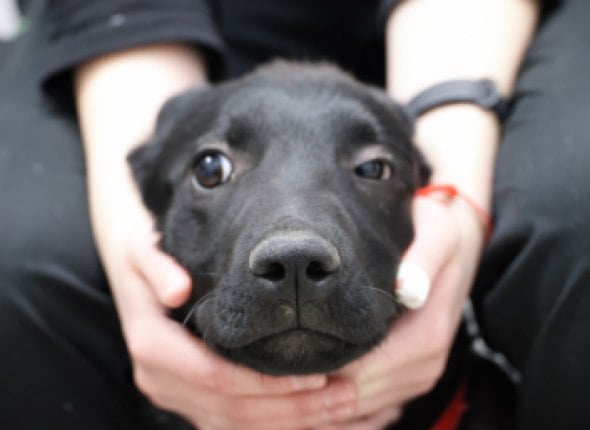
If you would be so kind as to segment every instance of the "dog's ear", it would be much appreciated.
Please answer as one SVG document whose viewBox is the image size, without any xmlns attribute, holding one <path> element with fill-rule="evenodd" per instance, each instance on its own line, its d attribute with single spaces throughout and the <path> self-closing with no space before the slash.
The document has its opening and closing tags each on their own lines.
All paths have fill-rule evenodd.
<svg viewBox="0 0 590 430">
<path fill-rule="evenodd" d="M 409 143 L 412 161 L 414 165 L 414 184 L 415 188 L 419 188 L 428 184 L 432 173 L 432 169 L 424 156 L 418 147 L 414 144 L 415 124 L 415 119 L 412 114 L 408 111 L 404 105 L 392 98 L 381 89 L 375 88 L 371 88 L 372 96 L 381 104 L 387 107 L 389 114 L 390 120 L 394 120 L 399 129 L 403 132 L 405 138 Z"/>
<path fill-rule="evenodd" d="M 417 146 L 413 143 L 412 145 L 414 153 L 413 159 L 414 159 L 415 178 L 416 188 L 420 188 L 426 186 L 430 181 L 432 173 L 432 169 L 430 165 L 426 160 L 423 154 Z"/>
<path fill-rule="evenodd" d="M 420 188 L 426 186 L 430 181 L 432 173 L 432 169 L 421 150 L 417 146 L 414 139 L 415 133 L 415 118 L 412 113 L 408 110 L 406 106 L 394 100 L 391 101 L 395 104 L 400 113 L 399 119 L 410 133 L 411 147 L 413 154 L 412 158 L 414 163 L 415 181 L 416 188 Z"/>
<path fill-rule="evenodd" d="M 144 203 L 149 210 L 158 218 L 165 213 L 173 196 L 175 179 L 183 173 L 175 171 L 172 161 L 183 142 L 179 142 L 175 138 L 176 125 L 182 120 L 188 110 L 208 91 L 208 87 L 200 87 L 196 89 L 190 90 L 172 98 L 165 103 L 161 109 L 157 119 L 155 133 L 149 140 L 132 151 L 127 158 L 128 162 Z"/>
</svg>

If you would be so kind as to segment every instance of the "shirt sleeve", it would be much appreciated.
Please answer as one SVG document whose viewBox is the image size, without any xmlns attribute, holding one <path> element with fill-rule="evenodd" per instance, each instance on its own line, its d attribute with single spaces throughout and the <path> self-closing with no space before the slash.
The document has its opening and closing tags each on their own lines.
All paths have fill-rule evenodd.
<svg viewBox="0 0 590 430">
<path fill-rule="evenodd" d="M 382 0 L 378 12 L 378 24 L 381 28 L 385 28 L 388 19 L 393 10 L 396 6 L 402 2 L 402 0 Z M 542 4 L 546 11 L 550 10 L 551 8 L 560 4 L 566 0 L 537 0 Z"/>
<path fill-rule="evenodd" d="M 153 43 L 168 42 L 184 42 L 198 46 L 206 53 L 207 63 L 210 76 L 215 77 L 220 71 L 223 44 L 216 27 L 211 4 L 206 0 L 102 0 L 98 1 L 76 0 L 49 0 L 44 17 L 47 30 L 45 38 L 46 45 L 43 51 L 39 72 L 41 81 L 44 87 L 51 92 L 52 87 L 63 85 L 72 67 L 98 56 L 120 50 Z"/>
</svg>

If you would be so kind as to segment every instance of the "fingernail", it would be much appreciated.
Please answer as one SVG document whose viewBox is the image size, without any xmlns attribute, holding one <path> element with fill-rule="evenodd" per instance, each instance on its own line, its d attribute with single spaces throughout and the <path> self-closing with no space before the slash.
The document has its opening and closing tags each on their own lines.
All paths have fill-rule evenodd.
<svg viewBox="0 0 590 430">
<path fill-rule="evenodd" d="M 353 402 L 356 398 L 356 390 L 352 387 L 348 387 L 344 388 L 340 387 L 336 390 L 330 390 L 324 398 L 324 407 L 327 409 L 332 409 L 343 404 Z"/>
<path fill-rule="evenodd" d="M 324 411 L 323 416 L 324 420 L 328 422 L 335 421 L 344 420 L 350 418 L 354 414 L 354 409 L 353 405 L 349 404 L 349 405 L 340 406 L 336 408 L 327 410 Z"/>
<path fill-rule="evenodd" d="M 326 376 L 318 375 L 317 376 L 301 377 L 292 377 L 291 380 L 293 388 L 297 391 L 301 391 L 321 388 L 325 385 L 327 380 Z"/>
<path fill-rule="evenodd" d="M 430 293 L 431 281 L 425 270 L 417 264 L 412 262 L 402 262 L 399 268 L 397 276 L 397 284 L 395 289 L 395 293 L 400 303 L 410 309 L 417 309 L 423 306 L 427 299 Z"/>
</svg>

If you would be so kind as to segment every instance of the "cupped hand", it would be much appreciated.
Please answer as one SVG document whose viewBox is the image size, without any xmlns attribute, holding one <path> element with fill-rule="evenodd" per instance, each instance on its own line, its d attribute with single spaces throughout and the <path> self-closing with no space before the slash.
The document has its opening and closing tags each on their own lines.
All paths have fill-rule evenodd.
<svg viewBox="0 0 590 430">
<path fill-rule="evenodd" d="M 341 370 L 336 376 L 355 382 L 357 392 L 357 401 L 353 417 L 316 428 L 323 430 L 373 430 L 382 428 L 400 418 L 405 403 L 433 388 L 443 371 L 461 316 L 464 303 L 472 283 L 484 239 L 484 231 L 479 220 L 470 207 L 458 199 L 446 204 L 432 197 L 416 198 L 414 206 L 415 239 L 405 256 L 402 264 L 417 264 L 425 270 L 432 281 L 431 292 L 424 306 L 418 310 L 406 312 L 395 324 L 386 338 L 375 350 Z"/>
<path fill-rule="evenodd" d="M 188 298 L 191 288 L 189 276 L 173 259 L 159 250 L 156 245 L 156 237 L 139 233 L 128 241 L 129 247 L 115 261 L 111 259 L 109 274 L 133 366 L 135 382 L 139 388 L 156 405 L 184 416 L 201 430 L 228 429 L 283 429 L 304 429 L 314 427 L 331 420 L 350 416 L 355 391 L 353 384 L 342 380 L 333 382 L 326 387 L 326 376 L 288 377 L 270 377 L 231 363 L 214 354 L 199 340 L 177 323 L 166 316 L 166 306 L 178 306 Z"/>
</svg>

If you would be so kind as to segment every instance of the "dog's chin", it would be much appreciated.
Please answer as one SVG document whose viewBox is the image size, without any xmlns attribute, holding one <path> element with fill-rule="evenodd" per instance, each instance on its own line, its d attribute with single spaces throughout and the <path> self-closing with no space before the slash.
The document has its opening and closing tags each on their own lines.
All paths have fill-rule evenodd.
<svg viewBox="0 0 590 430">
<path fill-rule="evenodd" d="M 384 336 L 379 336 L 362 344 L 353 344 L 333 336 L 305 329 L 291 329 L 286 331 L 264 337 L 244 346 L 233 348 L 225 348 L 215 344 L 214 347 L 221 355 L 232 361 L 254 369 L 263 373 L 273 375 L 297 375 L 333 372 L 351 361 L 367 352 L 377 344 Z"/>
</svg>

